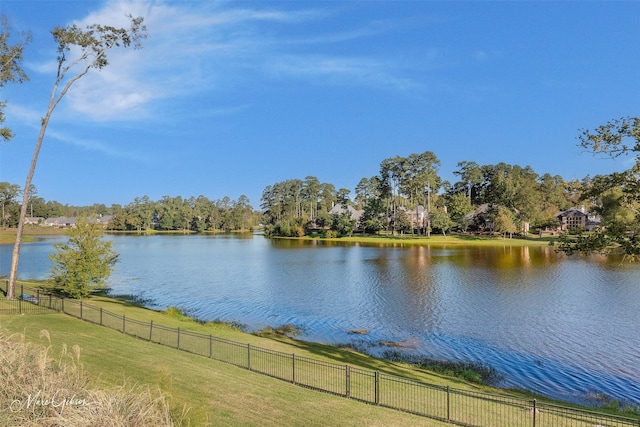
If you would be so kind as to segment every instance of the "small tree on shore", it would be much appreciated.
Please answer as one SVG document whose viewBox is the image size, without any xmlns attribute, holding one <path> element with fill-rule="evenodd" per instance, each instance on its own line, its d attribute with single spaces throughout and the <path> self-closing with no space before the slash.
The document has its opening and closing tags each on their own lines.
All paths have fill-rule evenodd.
<svg viewBox="0 0 640 427">
<path fill-rule="evenodd" d="M 7 299 L 15 299 L 15 289 L 17 278 L 18 262 L 31 185 L 44 136 L 53 111 L 74 83 L 83 77 L 92 69 L 102 69 L 108 65 L 107 52 L 112 48 L 121 46 L 128 47 L 133 43 L 135 48 L 140 48 L 140 40 L 146 37 L 146 31 L 142 17 L 134 18 L 130 16 L 131 24 L 129 29 L 94 24 L 89 26 L 84 30 L 75 25 L 64 27 L 57 27 L 51 32 L 58 46 L 57 67 L 57 75 L 51 92 L 48 109 L 41 121 L 40 131 L 34 151 L 30 167 L 23 190 L 23 199 L 20 213 L 7 290 Z M 66 57 L 73 49 L 79 54 L 73 59 Z"/>
<path fill-rule="evenodd" d="M 441 231 L 442 235 L 446 238 L 446 232 L 452 227 L 452 222 L 449 215 L 445 210 L 441 209 L 434 209 L 429 214 L 429 220 L 432 227 Z"/>
<path fill-rule="evenodd" d="M 76 227 L 70 228 L 66 234 L 69 238 L 67 242 L 56 243 L 54 247 L 56 251 L 48 257 L 56 264 L 52 267 L 51 278 L 60 292 L 74 298 L 83 298 L 88 296 L 92 290 L 103 288 L 112 271 L 118 256 L 112 249 L 112 242 L 103 240 L 104 230 L 102 224 L 98 223 L 82 216 L 77 222 Z"/>
</svg>

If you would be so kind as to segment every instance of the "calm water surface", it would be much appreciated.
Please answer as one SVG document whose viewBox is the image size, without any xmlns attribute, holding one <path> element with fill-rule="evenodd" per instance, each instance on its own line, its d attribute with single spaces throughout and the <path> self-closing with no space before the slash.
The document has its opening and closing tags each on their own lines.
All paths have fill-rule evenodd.
<svg viewBox="0 0 640 427">
<path fill-rule="evenodd" d="M 505 247 L 494 248 L 460 247 L 385 246 L 270 240 L 257 236 L 111 236 L 120 258 L 111 282 L 113 293 L 137 295 L 150 300 L 152 308 L 180 307 L 197 318 L 237 321 L 253 329 L 292 323 L 304 329 L 301 339 L 334 343 L 359 342 L 375 353 L 386 349 L 377 345 L 381 341 L 403 342 L 407 351 L 444 359 L 481 362 L 495 367 L 505 378 L 503 386 L 528 389 L 556 398 L 580 402 L 589 394 L 599 393 L 640 405 L 640 266 L 599 257 L 571 258 L 555 253 L 552 247 Z M 46 278 L 50 267 L 48 256 L 57 237 L 23 245 L 19 276 L 26 278 Z M 8 275 L 11 245 L 0 245 L 0 274 Z M 367 329 L 367 335 L 348 334 L 355 329 Z"/>
</svg>

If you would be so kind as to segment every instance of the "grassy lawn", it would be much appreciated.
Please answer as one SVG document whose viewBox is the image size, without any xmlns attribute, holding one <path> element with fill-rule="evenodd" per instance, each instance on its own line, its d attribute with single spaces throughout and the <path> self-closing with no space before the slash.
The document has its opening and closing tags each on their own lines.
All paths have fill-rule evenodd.
<svg viewBox="0 0 640 427">
<path fill-rule="evenodd" d="M 42 227 L 30 225 L 26 225 L 23 232 L 23 242 L 27 242 L 34 241 L 37 236 L 64 235 L 65 231 L 64 229 L 49 227 Z M 2 227 L 0 230 L 0 244 L 14 244 L 17 231 L 17 228 L 10 228 Z"/>
<path fill-rule="evenodd" d="M 545 237 L 541 238 L 535 237 L 522 238 L 522 237 L 505 238 L 500 235 L 491 236 L 483 235 L 480 236 L 468 234 L 452 234 L 445 236 L 438 234 L 432 234 L 430 237 L 410 235 L 398 236 L 389 236 L 359 235 L 335 238 L 315 238 L 311 237 L 293 238 L 283 238 L 287 239 L 312 240 L 318 240 L 335 242 L 354 243 L 376 245 L 427 245 L 443 247 L 452 246 L 491 246 L 495 247 L 512 246 L 545 246 L 556 240 L 554 237 Z"/>
<path fill-rule="evenodd" d="M 325 241 L 379 245 L 423 245 L 446 246 L 464 245 L 473 246 L 525 246 L 548 245 L 557 238 L 553 237 L 530 237 L 524 238 L 520 237 L 506 238 L 499 235 L 491 236 L 484 235 L 480 236 L 469 234 L 459 234 L 455 233 L 445 236 L 438 234 L 433 234 L 429 237 L 408 235 L 400 236 L 390 236 L 358 235 L 350 237 L 316 239 Z M 49 235 L 64 235 L 66 230 L 57 228 L 32 226 L 25 226 L 23 242 L 33 241 L 35 237 Z M 15 243 L 16 228 L 0 228 L 0 244 L 11 244 Z M 171 232 L 146 231 L 145 234 L 170 234 Z M 305 240 L 315 240 L 309 236 L 296 239 Z M 172 233 L 185 234 L 180 230 Z M 218 232 L 209 232 L 206 234 L 215 234 Z"/>
<path fill-rule="evenodd" d="M 470 384 L 458 379 L 433 373 L 425 370 L 416 369 L 406 364 L 390 362 L 382 359 L 374 358 L 350 349 L 345 349 L 330 345 L 293 339 L 286 336 L 269 333 L 263 335 L 246 333 L 241 330 L 226 324 L 213 322 L 202 323 L 181 315 L 173 315 L 157 311 L 135 306 L 125 301 L 103 296 L 96 296 L 86 300 L 87 303 L 116 314 L 147 323 L 153 321 L 154 324 L 185 331 L 191 331 L 228 340 L 242 343 L 288 354 L 294 353 L 298 356 L 302 356 L 342 364 L 348 364 L 426 382 L 437 385 L 449 385 L 453 387 L 477 391 L 486 391 L 495 392 L 496 389 L 475 384 Z"/>
<path fill-rule="evenodd" d="M 51 336 L 53 353 L 59 352 L 64 344 L 68 347 L 78 344 L 81 349 L 81 361 L 96 387 L 120 385 L 126 382 L 159 387 L 169 398 L 173 413 L 180 414 L 187 408 L 184 425 L 247 426 L 314 426 L 335 425 L 358 426 L 444 426 L 444 423 L 327 394 L 310 390 L 226 364 L 166 347 L 136 339 L 112 330 L 84 322 L 62 314 L 44 315 L 0 316 L 0 327 L 15 333 L 23 333 L 29 341 L 48 344 L 39 337 L 40 331 L 45 328 Z M 270 340 L 252 337 L 264 344 Z M 216 329 L 223 330 L 228 328 L 218 325 Z M 273 342 L 276 347 L 285 344 Z"/>
</svg>

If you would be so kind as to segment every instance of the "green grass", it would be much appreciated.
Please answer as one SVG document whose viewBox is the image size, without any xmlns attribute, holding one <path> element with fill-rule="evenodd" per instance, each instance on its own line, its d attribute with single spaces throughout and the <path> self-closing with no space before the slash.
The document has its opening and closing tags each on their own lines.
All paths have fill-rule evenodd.
<svg viewBox="0 0 640 427">
<path fill-rule="evenodd" d="M 395 363 L 372 357 L 349 349 L 345 349 L 330 345 L 293 339 L 283 334 L 277 332 L 280 328 L 274 328 L 274 333 L 250 334 L 244 332 L 239 328 L 224 322 L 201 322 L 188 317 L 175 308 L 171 308 L 164 312 L 135 307 L 124 301 L 102 296 L 90 298 L 86 302 L 96 307 L 100 307 L 113 313 L 143 322 L 149 322 L 171 328 L 211 335 L 215 337 L 259 347 L 288 354 L 294 353 L 298 356 L 303 356 L 343 364 L 350 364 L 391 374 L 419 380 L 439 385 L 447 385 L 466 387 L 473 390 L 489 390 L 478 385 L 468 384 L 456 379 L 432 373 L 425 370 L 415 369 L 404 363 Z"/>
<path fill-rule="evenodd" d="M 449 246 L 461 245 L 484 246 L 525 246 L 546 245 L 556 241 L 557 237 L 522 237 L 504 238 L 500 235 L 490 236 L 484 235 L 480 236 L 469 234 L 452 233 L 445 237 L 440 234 L 433 234 L 429 237 L 413 235 L 393 236 L 367 235 L 357 235 L 349 237 L 327 238 L 313 237 L 291 238 L 287 239 L 314 240 L 318 239 L 329 241 L 378 245 L 426 245 Z M 33 241 L 39 235 L 64 235 L 65 229 L 33 226 L 26 226 L 24 233 L 23 242 Z M 2 228 L 0 232 L 0 244 L 11 244 L 15 243 L 16 228 Z M 172 231 L 142 230 L 142 234 L 199 234 L 192 231 L 186 232 L 182 230 Z M 111 234 L 141 234 L 137 231 L 129 232 L 107 231 Z M 219 234 L 220 230 L 203 232 L 202 234 Z"/>
<path fill-rule="evenodd" d="M 329 425 L 374 426 L 412 425 L 421 426 L 445 426 L 443 423 L 330 395 L 309 390 L 243 369 L 133 338 L 115 331 L 78 320 L 62 314 L 50 315 L 0 316 L 0 326 L 12 332 L 23 333 L 29 341 L 41 342 L 40 332 L 43 328 L 48 331 L 55 349 L 77 345 L 81 348 L 81 361 L 93 384 L 99 387 L 119 385 L 126 381 L 143 385 L 158 386 L 168 397 L 173 412 L 178 415 L 186 409 L 185 425 L 245 426 L 320 426 Z M 215 326 L 220 330 L 227 327 Z"/>
<path fill-rule="evenodd" d="M 447 247 L 450 246 L 491 246 L 495 247 L 510 246 L 516 247 L 548 245 L 556 240 L 554 237 L 530 237 L 524 238 L 522 237 L 504 238 L 500 235 L 492 236 L 479 236 L 468 234 L 450 234 L 445 237 L 440 234 L 432 234 L 430 237 L 414 235 L 394 236 L 360 235 L 332 238 L 311 237 L 293 238 L 283 238 L 287 239 L 312 240 L 319 240 L 335 242 L 354 243 L 373 245 L 427 245 Z"/>
</svg>

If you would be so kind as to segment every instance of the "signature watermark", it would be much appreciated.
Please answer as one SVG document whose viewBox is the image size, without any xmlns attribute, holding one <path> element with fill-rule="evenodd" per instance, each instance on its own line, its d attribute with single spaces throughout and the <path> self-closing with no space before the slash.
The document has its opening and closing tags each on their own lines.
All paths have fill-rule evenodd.
<svg viewBox="0 0 640 427">
<path fill-rule="evenodd" d="M 34 394 L 30 394 L 22 399 L 16 399 L 11 402 L 8 409 L 12 412 L 30 411 L 34 413 L 38 412 L 48 407 L 56 409 L 59 414 L 62 414 L 67 407 L 79 407 L 88 406 L 94 403 L 82 398 L 78 398 L 72 393 L 70 397 L 66 390 L 58 390 L 48 396 L 39 391 Z"/>
</svg>

